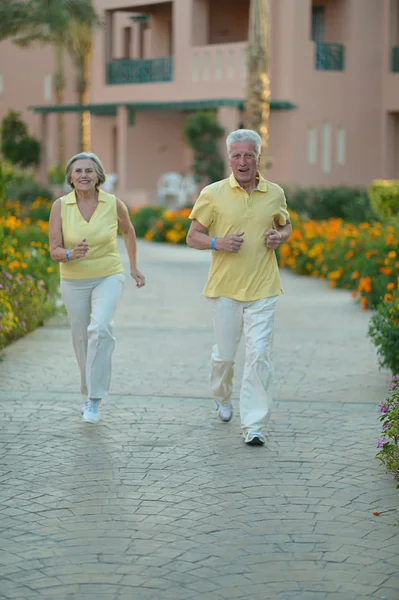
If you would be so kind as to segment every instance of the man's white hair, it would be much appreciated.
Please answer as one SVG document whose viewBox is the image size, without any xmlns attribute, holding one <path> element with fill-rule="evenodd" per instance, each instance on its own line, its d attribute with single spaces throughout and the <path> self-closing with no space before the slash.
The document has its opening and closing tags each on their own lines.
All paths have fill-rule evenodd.
<svg viewBox="0 0 399 600">
<path fill-rule="evenodd" d="M 227 150 L 229 157 L 231 154 L 231 144 L 235 142 L 251 142 L 255 144 L 257 157 L 258 159 L 261 153 L 261 149 L 262 141 L 260 135 L 256 131 L 247 129 L 239 129 L 232 132 L 227 136 L 226 141 Z"/>
</svg>

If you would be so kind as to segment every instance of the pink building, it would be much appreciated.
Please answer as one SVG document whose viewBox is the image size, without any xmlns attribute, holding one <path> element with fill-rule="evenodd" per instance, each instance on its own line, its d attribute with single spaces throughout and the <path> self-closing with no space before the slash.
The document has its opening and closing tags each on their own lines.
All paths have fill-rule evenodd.
<svg viewBox="0 0 399 600">
<path fill-rule="evenodd" d="M 246 53 L 248 34 L 249 0 L 94 0 L 105 26 L 96 33 L 90 104 L 92 132 L 92 150 L 102 158 L 107 171 L 118 174 L 118 193 L 128 202 L 154 202 L 158 178 L 167 171 L 188 173 L 192 155 L 182 139 L 182 126 L 187 114 L 199 108 L 216 108 L 219 120 L 227 133 L 244 123 L 243 103 L 246 93 Z M 269 154 L 271 165 L 266 177 L 283 185 L 367 185 L 374 178 L 399 178 L 399 0 L 271 0 L 271 81 L 272 95 Z M 61 109 L 55 105 L 51 88 L 52 54 L 49 48 L 19 50 L 8 41 L 0 43 L 0 119 L 9 108 L 22 111 L 33 132 L 46 140 L 42 172 L 55 161 L 56 134 L 55 113 L 60 110 L 66 113 L 68 122 L 67 155 L 77 152 L 77 113 L 83 108 L 75 103 L 72 68 L 68 68 L 68 87 L 65 104 Z"/>
</svg>

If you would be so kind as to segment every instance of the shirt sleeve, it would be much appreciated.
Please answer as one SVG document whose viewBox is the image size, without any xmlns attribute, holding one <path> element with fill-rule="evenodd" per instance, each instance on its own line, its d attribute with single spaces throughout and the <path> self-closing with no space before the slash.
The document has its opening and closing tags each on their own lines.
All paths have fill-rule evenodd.
<svg viewBox="0 0 399 600">
<path fill-rule="evenodd" d="M 214 211 L 213 200 L 207 188 L 204 188 L 201 192 L 189 216 L 190 220 L 196 219 L 202 225 L 208 229 L 214 221 Z"/>
<path fill-rule="evenodd" d="M 283 226 L 287 224 L 290 219 L 290 216 L 288 211 L 286 198 L 283 190 L 281 188 L 281 196 L 279 206 L 277 211 L 274 215 L 275 220 L 277 221 L 280 226 Z"/>
</svg>

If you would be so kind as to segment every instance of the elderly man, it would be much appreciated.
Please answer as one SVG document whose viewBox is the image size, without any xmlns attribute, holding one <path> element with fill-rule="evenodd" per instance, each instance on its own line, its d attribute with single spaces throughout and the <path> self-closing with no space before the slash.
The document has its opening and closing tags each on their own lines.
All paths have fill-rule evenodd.
<svg viewBox="0 0 399 600">
<path fill-rule="evenodd" d="M 200 250 L 211 249 L 213 253 L 209 277 L 203 293 L 211 301 L 215 336 L 210 379 L 219 418 L 225 422 L 231 421 L 233 411 L 231 400 L 235 358 L 242 331 L 245 338 L 245 364 L 240 396 L 240 411 L 242 432 L 245 443 L 249 445 L 263 445 L 265 441 L 264 430 L 270 417 L 272 401 L 272 350 L 275 310 L 277 298 L 282 292 L 275 250 L 288 239 L 292 231 L 284 193 L 279 186 L 264 179 L 258 170 L 261 147 L 261 138 L 255 131 L 242 129 L 230 133 L 226 140 L 230 166 L 232 170 L 230 177 L 205 187 L 196 202 L 190 215 L 192 222 L 187 237 L 187 245 Z"/>
</svg>

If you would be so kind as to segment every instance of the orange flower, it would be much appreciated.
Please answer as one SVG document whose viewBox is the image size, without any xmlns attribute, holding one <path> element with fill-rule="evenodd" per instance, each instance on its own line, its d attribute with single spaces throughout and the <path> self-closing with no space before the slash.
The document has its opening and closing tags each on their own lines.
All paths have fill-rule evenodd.
<svg viewBox="0 0 399 600">
<path fill-rule="evenodd" d="M 357 296 L 357 291 L 353 290 L 351 293 L 352 298 L 356 298 Z"/>
<path fill-rule="evenodd" d="M 353 250 L 350 250 L 345 254 L 344 259 L 347 260 L 348 260 L 354 256 L 354 254 Z"/>
<path fill-rule="evenodd" d="M 354 280 L 359 278 L 359 274 L 356 270 L 356 272 L 353 272 L 351 276 L 351 279 Z"/>
<path fill-rule="evenodd" d="M 389 267 L 380 267 L 379 271 L 384 274 L 387 275 L 391 275 L 392 271 L 393 270 Z"/>
<path fill-rule="evenodd" d="M 338 269 L 335 271 L 331 271 L 333 272 L 328 273 L 328 279 L 334 281 L 339 280 L 342 274 L 342 269 Z"/>
<path fill-rule="evenodd" d="M 361 306 L 361 310 L 364 311 L 367 309 L 368 301 L 366 297 L 361 297 L 360 302 Z"/>
<path fill-rule="evenodd" d="M 387 289 L 390 291 L 394 289 L 395 288 L 395 284 L 393 282 L 389 282 L 387 285 Z"/>
<path fill-rule="evenodd" d="M 371 293 L 371 277 L 369 276 L 365 277 L 360 278 L 358 291 L 361 292 Z"/>
<path fill-rule="evenodd" d="M 389 303 L 392 302 L 393 298 L 392 294 L 387 293 L 387 294 L 384 295 L 384 301 L 385 303 Z"/>
</svg>

